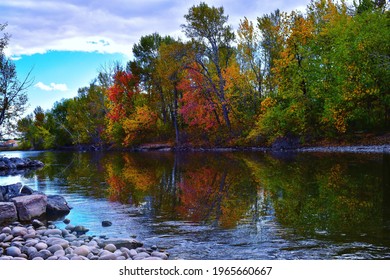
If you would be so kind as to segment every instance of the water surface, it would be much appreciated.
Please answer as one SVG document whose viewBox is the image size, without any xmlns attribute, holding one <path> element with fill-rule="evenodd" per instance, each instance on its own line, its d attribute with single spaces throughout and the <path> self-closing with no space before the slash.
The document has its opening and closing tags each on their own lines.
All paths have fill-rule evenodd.
<svg viewBox="0 0 390 280">
<path fill-rule="evenodd" d="M 242 153 L 185 153 L 157 152 L 135 153 L 109 152 L 80 153 L 76 152 L 2 152 L 7 156 L 29 157 L 43 161 L 46 165 L 43 169 L 22 175 L 0 177 L 0 185 L 20 182 L 44 193 L 63 195 L 73 208 L 68 217 L 73 225 L 83 225 L 90 229 L 89 235 L 113 237 L 125 237 L 136 236 L 148 246 L 155 245 L 168 251 L 173 259 L 390 259 L 390 154 L 318 154 L 310 153 L 292 154 Z M 101 227 L 102 220 L 109 220 L 114 224 L 110 227 Z M 64 228 L 62 221 L 56 221 L 57 226 Z"/>
</svg>

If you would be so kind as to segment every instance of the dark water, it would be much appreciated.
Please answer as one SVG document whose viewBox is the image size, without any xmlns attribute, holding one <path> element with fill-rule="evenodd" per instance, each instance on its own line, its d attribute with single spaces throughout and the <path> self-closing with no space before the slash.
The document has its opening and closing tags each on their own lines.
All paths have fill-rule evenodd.
<svg viewBox="0 0 390 280">
<path fill-rule="evenodd" d="M 285 154 L 273 155 L 261 153 L 196 153 L 176 154 L 167 152 L 129 153 L 108 152 L 102 153 L 52 152 L 2 152 L 7 156 L 31 157 L 42 161 L 47 165 L 41 170 L 15 176 L 0 177 L 0 185 L 19 182 L 49 194 L 62 194 L 74 208 L 67 217 L 73 225 L 84 225 L 90 229 L 89 235 L 105 235 L 109 237 L 128 237 L 135 235 L 148 246 L 155 245 L 168 251 L 173 259 L 390 259 L 390 154 Z M 102 220 L 110 220 L 114 224 L 110 227 L 101 227 Z M 66 226 L 60 221 L 56 221 L 59 227 Z"/>
</svg>

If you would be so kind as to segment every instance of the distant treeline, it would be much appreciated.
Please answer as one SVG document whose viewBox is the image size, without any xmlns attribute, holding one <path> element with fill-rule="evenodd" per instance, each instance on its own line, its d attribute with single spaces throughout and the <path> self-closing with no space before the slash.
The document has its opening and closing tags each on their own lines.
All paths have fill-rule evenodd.
<svg viewBox="0 0 390 280">
<path fill-rule="evenodd" d="M 238 30 L 233 30 L 222 7 L 211 7 L 204 3 L 191 7 L 185 17 L 185 23 L 181 27 L 187 39 L 181 40 L 156 33 L 144 36 L 133 47 L 133 59 L 123 68 L 120 63 L 103 68 L 89 86 L 79 89 L 77 97 L 57 102 L 51 110 L 45 112 L 39 107 L 30 115 L 19 121 L 18 130 L 23 136 L 25 148 L 49 148 L 61 146 L 86 144 L 125 147 L 133 146 L 143 143 L 166 142 L 178 145 L 188 144 L 193 145 L 224 146 L 267 145 L 281 137 L 294 137 L 303 141 L 340 138 L 359 132 L 388 132 L 390 127 L 390 15 L 387 1 L 362 0 L 349 7 L 345 4 L 329 0 L 316 0 L 307 5 L 306 13 L 277 11 L 258 17 L 254 23 L 244 17 L 240 22 Z"/>
</svg>

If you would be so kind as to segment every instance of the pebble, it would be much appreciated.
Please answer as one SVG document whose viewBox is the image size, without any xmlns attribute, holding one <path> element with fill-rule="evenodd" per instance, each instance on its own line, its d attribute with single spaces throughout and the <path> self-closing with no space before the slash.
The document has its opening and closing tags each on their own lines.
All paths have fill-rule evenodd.
<svg viewBox="0 0 390 280">
<path fill-rule="evenodd" d="M 63 250 L 63 247 L 62 246 L 58 244 L 55 244 L 47 248 L 53 255 L 56 251 Z"/>
<path fill-rule="evenodd" d="M 110 251 L 110 252 L 114 253 L 116 250 L 117 249 L 115 245 L 111 244 L 107 244 L 104 248 L 104 250 Z"/>
<path fill-rule="evenodd" d="M 44 235 L 48 236 L 57 235 L 62 236 L 62 231 L 59 229 L 49 229 L 45 231 L 44 234 Z"/>
<path fill-rule="evenodd" d="M 137 249 L 131 249 L 114 245 L 115 238 L 110 242 L 106 236 L 102 237 L 89 236 L 85 235 L 77 236 L 77 230 L 88 230 L 82 226 L 78 226 L 76 231 L 73 226 L 67 225 L 68 229 L 57 229 L 54 224 L 49 223 L 47 227 L 39 220 L 34 220 L 31 225 L 24 226 L 18 223 L 14 223 L 4 227 L 0 227 L 0 260 L 100 260 L 165 260 L 169 258 L 169 254 L 158 251 L 156 244 L 149 249 L 144 248 L 141 242 Z"/>
<path fill-rule="evenodd" d="M 13 257 L 17 257 L 21 255 L 21 251 L 18 247 L 12 246 L 8 247 L 6 250 L 6 254 Z"/>
<path fill-rule="evenodd" d="M 86 257 L 90 252 L 90 250 L 88 246 L 84 245 L 83 245 L 79 247 L 78 247 L 74 250 L 74 254 L 81 255 L 79 256 L 84 256 Z"/>
<path fill-rule="evenodd" d="M 49 248 L 48 247 L 48 245 L 46 243 L 40 242 L 36 244 L 35 247 L 38 251 L 45 249 Z"/>
</svg>

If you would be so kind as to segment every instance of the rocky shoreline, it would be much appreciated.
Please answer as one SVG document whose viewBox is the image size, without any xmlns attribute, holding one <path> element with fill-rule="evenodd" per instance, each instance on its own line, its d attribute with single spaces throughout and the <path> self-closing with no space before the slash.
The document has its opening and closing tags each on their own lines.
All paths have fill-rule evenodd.
<svg viewBox="0 0 390 280">
<path fill-rule="evenodd" d="M 88 236 L 84 233 L 88 230 L 81 226 L 73 226 L 68 224 L 65 229 L 60 229 L 50 222 L 47 225 L 36 219 L 29 224 L 23 225 L 19 222 L 15 222 L 7 226 L 0 227 L 0 260 L 167 260 L 170 255 L 166 252 L 160 251 L 155 245 L 150 248 L 145 248 L 142 243 L 133 238 L 125 239 L 109 239 L 105 237 Z M 68 223 L 68 220 L 63 221 Z"/>
</svg>

